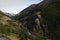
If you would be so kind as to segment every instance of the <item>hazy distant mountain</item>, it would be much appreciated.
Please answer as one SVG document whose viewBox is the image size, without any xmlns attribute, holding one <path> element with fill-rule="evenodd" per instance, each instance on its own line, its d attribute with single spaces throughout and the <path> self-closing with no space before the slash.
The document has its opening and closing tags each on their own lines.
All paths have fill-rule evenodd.
<svg viewBox="0 0 60 40">
<path fill-rule="evenodd" d="M 9 13 L 1 11 L 0 9 L 1 12 L 3 12 L 3 14 L 10 17 L 15 16 L 15 14 L 13 13 Z"/>
<path fill-rule="evenodd" d="M 13 13 L 3 13 L 6 14 L 6 15 L 11 17 L 14 16 L 16 15 Z"/>
</svg>

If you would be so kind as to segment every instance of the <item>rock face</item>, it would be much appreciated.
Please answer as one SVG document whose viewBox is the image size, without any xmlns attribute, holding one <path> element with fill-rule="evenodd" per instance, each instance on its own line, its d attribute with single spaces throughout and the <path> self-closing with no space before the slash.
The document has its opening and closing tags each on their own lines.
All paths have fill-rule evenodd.
<svg viewBox="0 0 60 40">
<path fill-rule="evenodd" d="M 44 29 L 45 26 L 42 21 L 43 21 L 40 14 L 40 11 L 37 10 L 39 10 L 41 5 L 43 5 L 45 1 L 42 2 L 38 4 L 33 4 L 27 8 L 22 11 L 18 14 L 16 16 L 19 21 L 22 22 L 23 25 L 26 26 L 30 33 L 40 32 L 41 33 L 45 33 L 45 27 Z"/>
<path fill-rule="evenodd" d="M 41 2 L 42 3 L 32 5 L 22 11 L 18 14 L 16 15 L 16 19 L 18 19 L 26 28 L 27 26 L 27 30 L 28 29 L 30 33 L 34 34 L 35 33 L 41 33 L 45 35 L 48 35 L 49 33 L 49 37 L 53 39 L 54 40 L 60 40 L 59 36 L 60 38 L 59 34 L 60 36 L 60 28 L 59 30 L 60 26 L 60 0 L 45 0 Z"/>
</svg>

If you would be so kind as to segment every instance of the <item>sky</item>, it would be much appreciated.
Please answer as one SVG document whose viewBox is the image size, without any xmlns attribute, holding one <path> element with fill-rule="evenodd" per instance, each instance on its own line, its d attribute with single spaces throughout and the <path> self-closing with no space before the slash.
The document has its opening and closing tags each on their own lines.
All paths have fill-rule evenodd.
<svg viewBox="0 0 60 40">
<path fill-rule="evenodd" d="M 36 4 L 42 1 L 43 0 L 0 0 L 0 10 L 4 11 L 2 12 L 7 12 L 12 14 L 12 13 L 16 14 L 23 10 L 24 9 L 32 4 Z"/>
</svg>

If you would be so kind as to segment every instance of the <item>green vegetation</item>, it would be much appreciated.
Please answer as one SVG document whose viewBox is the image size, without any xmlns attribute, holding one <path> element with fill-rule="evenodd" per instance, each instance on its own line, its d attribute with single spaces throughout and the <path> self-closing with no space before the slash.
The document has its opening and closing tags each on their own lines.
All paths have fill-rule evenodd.
<svg viewBox="0 0 60 40">
<path fill-rule="evenodd" d="M 46 20 L 48 29 L 49 31 L 49 35 L 51 39 L 52 37 L 52 40 L 60 40 L 60 28 L 59 30 L 60 26 L 60 7 L 59 9 L 60 5 L 59 6 L 60 2 L 56 2 L 54 3 L 53 3 L 49 5 L 47 5 L 43 7 L 42 8 L 41 14 L 43 19 Z"/>
<path fill-rule="evenodd" d="M 26 40 L 29 38 L 25 37 L 27 35 L 26 32 L 27 34 L 25 27 L 24 29 L 22 24 L 21 26 L 21 23 L 16 22 L 18 21 L 13 20 L 5 15 L 3 15 L 3 14 L 0 10 L 0 35 L 2 35 L 9 38 L 9 39 L 14 40 L 21 40 L 19 39 L 23 40 L 27 39 Z M 22 36 L 23 36 L 23 37 L 22 38 Z"/>
</svg>

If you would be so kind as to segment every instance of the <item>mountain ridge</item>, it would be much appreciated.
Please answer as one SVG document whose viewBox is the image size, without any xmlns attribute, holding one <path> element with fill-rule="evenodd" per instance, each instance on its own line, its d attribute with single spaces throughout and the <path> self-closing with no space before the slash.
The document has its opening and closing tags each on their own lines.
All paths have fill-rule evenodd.
<svg viewBox="0 0 60 40">
<path fill-rule="evenodd" d="M 60 22 L 59 20 L 60 20 L 59 17 L 60 17 L 59 15 L 60 15 L 60 14 L 59 14 L 60 12 L 59 11 L 60 11 L 60 8 L 59 8 L 60 6 L 59 4 L 60 4 L 60 0 L 43 0 L 42 2 L 35 5 L 35 7 L 33 7 L 30 9 L 31 6 L 28 7 L 28 8 L 25 9 L 18 14 L 18 15 L 15 16 L 17 20 L 20 21 L 23 25 L 25 25 L 25 27 L 27 27 L 28 30 L 31 31 L 32 33 L 38 33 L 38 32 L 41 32 L 42 34 L 45 34 L 46 36 L 48 36 L 53 39 L 52 40 L 57 40 L 57 39 L 54 38 L 58 38 L 58 40 L 59 40 L 59 36 L 60 34 L 58 34 L 60 32 L 56 33 L 57 31 L 59 31 L 59 27 L 60 25 L 59 25 L 60 24 L 59 22 Z M 36 29 L 34 29 L 35 28 L 35 26 L 38 28 L 37 26 L 37 22 L 35 22 L 35 20 L 40 20 L 39 22 L 40 22 L 41 31 L 38 30 L 38 32 L 36 32 Z M 40 15 L 41 17 L 40 19 L 38 18 L 38 15 Z M 34 32 L 33 29 L 35 30 Z M 35 18 L 38 18 L 38 19 Z M 43 18 L 41 19 L 41 18 Z M 56 28 L 58 28 L 56 29 Z M 54 34 L 56 34 L 54 35 Z M 39 14 L 38 13 L 39 13 Z M 38 15 L 37 14 L 38 14 Z M 36 24 L 35 24 L 36 23 Z M 59 26 L 58 25 L 59 25 Z M 41 31 L 42 31 L 42 32 Z M 58 36 L 57 36 L 58 35 Z"/>
</svg>

